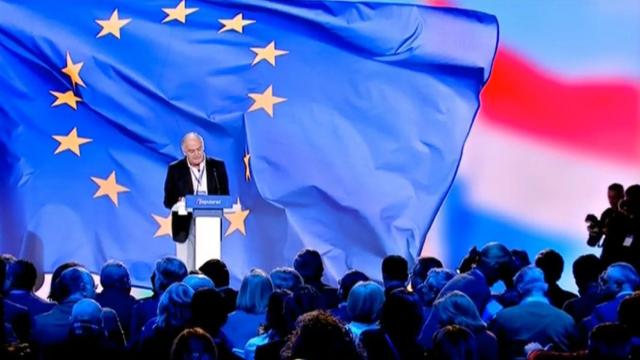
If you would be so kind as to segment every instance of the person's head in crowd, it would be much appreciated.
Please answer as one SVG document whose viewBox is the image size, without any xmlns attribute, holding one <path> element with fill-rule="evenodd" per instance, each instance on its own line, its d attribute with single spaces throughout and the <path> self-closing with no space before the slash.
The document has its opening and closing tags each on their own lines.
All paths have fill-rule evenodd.
<svg viewBox="0 0 640 360">
<path fill-rule="evenodd" d="M 604 295 L 608 297 L 614 297 L 622 293 L 628 293 L 637 290 L 640 284 L 640 280 L 637 272 L 632 266 L 627 263 L 621 262 L 610 265 L 602 275 L 600 279 L 601 284 Z"/>
<path fill-rule="evenodd" d="M 323 311 L 314 311 L 301 316 L 296 323 L 296 328 L 288 340 L 281 353 L 281 358 L 287 360 L 301 359 L 310 360 L 320 360 L 333 359 L 350 360 L 363 359 L 356 346 L 350 332 L 346 329 L 344 325 L 328 313 Z"/>
<path fill-rule="evenodd" d="M 33 263 L 29 262 L 30 261 L 20 259 L 9 265 L 7 269 L 7 279 L 11 290 L 33 291 L 37 280 L 37 271 Z"/>
<path fill-rule="evenodd" d="M 426 279 L 428 273 L 431 269 L 438 268 L 443 268 L 443 265 L 441 261 L 434 257 L 429 256 L 425 257 L 419 257 L 416 262 L 411 272 L 410 277 L 410 282 L 411 288 L 414 292 L 421 285 L 423 284 Z"/>
<path fill-rule="evenodd" d="M 223 295 L 218 291 L 212 288 L 197 289 L 194 294 L 191 301 L 192 317 L 192 321 L 193 325 L 201 328 L 213 335 L 217 333 L 222 326 L 226 323 L 228 316 L 226 309 L 226 303 Z"/>
<path fill-rule="evenodd" d="M 608 186 L 607 195 L 608 200 L 610 207 L 614 209 L 618 209 L 619 202 L 624 198 L 625 194 L 623 185 L 617 183 L 613 183 Z"/>
<path fill-rule="evenodd" d="M 347 302 L 347 309 L 353 321 L 361 323 L 370 324 L 377 322 L 380 316 L 381 310 L 384 303 L 384 289 L 379 285 L 372 281 L 365 281 L 363 282 L 358 282 L 350 291 Z"/>
<path fill-rule="evenodd" d="M 624 325 L 616 323 L 603 323 L 594 328 L 589 335 L 588 350 L 588 359 L 609 360 L 622 360 L 630 358 L 632 348 L 631 335 L 628 328 Z"/>
<path fill-rule="evenodd" d="M 59 294 L 61 297 L 61 301 L 78 301 L 87 298 L 94 298 L 96 293 L 96 287 L 95 282 L 89 271 L 82 267 L 72 267 L 62 272 L 58 280 L 59 286 Z"/>
<path fill-rule="evenodd" d="M 409 277 L 407 260 L 403 257 L 399 255 L 388 255 L 383 259 L 381 268 L 382 272 L 382 276 L 385 288 L 400 288 L 406 286 Z"/>
<path fill-rule="evenodd" d="M 206 288 L 215 288 L 213 281 L 208 277 L 204 275 L 193 274 L 185 276 L 183 283 L 190 287 L 195 291 Z"/>
<path fill-rule="evenodd" d="M 517 249 L 512 249 L 511 252 L 513 259 L 514 263 L 514 267 L 517 269 L 516 272 L 525 267 L 531 265 L 531 261 L 530 260 L 529 255 L 525 250 Z"/>
<path fill-rule="evenodd" d="M 10 285 L 8 276 L 7 276 L 10 265 L 14 263 L 17 259 L 16 257 L 10 254 L 1 254 L 0 257 L 4 262 L 5 280 L 1 283 L 0 284 L 0 293 L 5 293 L 9 291 L 9 289 Z"/>
<path fill-rule="evenodd" d="M 578 257 L 574 262 L 572 268 L 574 279 L 580 293 L 582 293 L 587 290 L 591 286 L 597 286 L 600 276 L 604 270 L 604 265 L 600 258 L 593 254 L 587 254 Z"/>
<path fill-rule="evenodd" d="M 288 290 L 292 292 L 304 283 L 304 281 L 300 274 L 294 269 L 290 267 L 279 267 L 271 271 L 270 276 L 274 289 L 284 289 Z"/>
<path fill-rule="evenodd" d="M 171 285 L 175 283 L 180 282 L 187 276 L 188 272 L 186 265 L 182 261 L 175 257 L 168 256 L 160 259 L 156 262 L 154 273 L 155 276 L 153 286 L 155 292 L 160 294 L 166 290 Z"/>
<path fill-rule="evenodd" d="M 513 258 L 508 248 L 500 243 L 493 242 L 485 245 L 479 251 L 476 267 L 484 276 L 488 284 L 491 286 L 498 281 L 508 277 L 508 270 L 512 268 Z"/>
<path fill-rule="evenodd" d="M 285 315 L 290 325 L 292 325 L 299 316 L 312 311 L 320 309 L 322 306 L 322 298 L 320 292 L 312 286 L 308 285 L 302 285 L 293 292 L 292 296 L 286 299 L 285 306 Z"/>
<path fill-rule="evenodd" d="M 167 329 L 177 329 L 185 327 L 191 320 L 191 301 L 195 292 L 190 287 L 180 282 L 176 282 L 171 285 L 164 291 L 159 300 L 157 312 L 157 324 L 160 328 Z"/>
<path fill-rule="evenodd" d="M 97 334 L 101 333 L 104 334 L 103 321 L 102 315 L 103 311 L 102 307 L 93 299 L 82 299 L 73 306 L 70 318 L 71 322 L 71 331 L 73 335 L 78 336 Z"/>
<path fill-rule="evenodd" d="M 640 215 L 640 184 L 636 184 L 629 186 L 625 192 L 625 199 L 623 200 L 627 202 L 627 209 L 626 211 L 629 216 L 634 217 Z"/>
<path fill-rule="evenodd" d="M 416 289 L 416 292 L 419 296 L 423 305 L 426 306 L 431 306 L 439 294 L 441 290 L 455 275 L 454 271 L 442 268 L 434 268 L 429 271 L 423 284 Z"/>
<path fill-rule="evenodd" d="M 73 267 L 83 267 L 83 265 L 79 263 L 71 261 L 72 262 L 66 262 L 60 265 L 56 268 L 52 274 L 50 282 L 50 289 L 48 299 L 54 302 L 61 302 L 63 299 L 60 293 L 60 288 L 59 279 L 62 273 L 66 270 Z"/>
<path fill-rule="evenodd" d="M 236 305 L 237 310 L 240 310 L 248 313 L 257 314 L 266 312 L 269 297 L 273 290 L 273 285 L 268 275 L 263 271 L 259 269 L 253 269 L 243 279 L 238 293 Z"/>
<path fill-rule="evenodd" d="M 545 294 L 548 288 L 548 284 L 546 283 L 544 274 L 542 270 L 536 266 L 530 265 L 520 270 L 514 277 L 514 285 L 521 296 L 521 300 L 530 297 L 546 297 Z"/>
<path fill-rule="evenodd" d="M 437 331 L 433 337 L 433 347 L 432 354 L 434 359 L 443 360 L 474 360 L 478 358 L 477 353 L 476 342 L 472 333 L 467 329 L 461 326 L 455 325 L 447 325 Z"/>
<path fill-rule="evenodd" d="M 634 294 L 623 299 L 618 308 L 618 318 L 620 323 L 626 325 L 631 333 L 632 336 L 636 337 L 640 337 L 640 292 L 635 292 Z"/>
<path fill-rule="evenodd" d="M 304 249 L 295 256 L 293 267 L 301 275 L 304 280 L 305 284 L 315 284 L 320 283 L 324 272 L 324 267 L 320 253 L 318 251 L 311 249 Z"/>
<path fill-rule="evenodd" d="M 437 300 L 434 304 L 434 312 L 438 314 L 441 326 L 450 325 L 458 325 L 463 327 L 475 334 L 476 333 L 486 330 L 486 325 L 478 312 L 477 308 L 471 299 L 465 294 L 456 290 Z"/>
<path fill-rule="evenodd" d="M 128 294 L 131 290 L 131 284 L 130 275 L 128 269 L 122 262 L 112 260 L 105 263 L 102 267 L 100 274 L 100 282 L 103 289 L 108 290 L 120 291 Z"/>
<path fill-rule="evenodd" d="M 358 282 L 365 281 L 369 281 L 370 279 L 367 275 L 362 272 L 358 270 L 351 270 L 346 272 L 343 277 L 339 280 L 338 295 L 341 302 L 346 302 L 348 298 L 349 294 L 351 290 Z"/>
<path fill-rule="evenodd" d="M 381 311 L 380 320 L 381 327 L 389 336 L 393 342 L 415 343 L 423 325 L 423 312 L 422 307 L 416 297 L 406 291 L 399 290 L 394 291 L 387 295 Z"/>
<path fill-rule="evenodd" d="M 216 289 L 224 288 L 229 286 L 230 280 L 230 276 L 229 271 L 226 265 L 222 260 L 216 259 L 210 259 L 203 264 L 199 268 L 199 272 L 200 271 L 214 282 Z"/>
<path fill-rule="evenodd" d="M 218 359 L 218 352 L 215 344 L 212 338 L 206 332 L 199 328 L 190 328 L 182 331 L 175 339 L 172 345 L 170 359 L 173 360 L 191 360 L 195 359 L 202 360 L 214 360 Z"/>
<path fill-rule="evenodd" d="M 265 323 L 261 330 L 265 333 L 268 332 L 276 333 L 277 338 L 284 338 L 293 330 L 285 314 L 285 304 L 287 299 L 291 298 L 292 294 L 288 289 L 277 289 L 270 295 L 268 304 Z"/>
<path fill-rule="evenodd" d="M 505 266 L 504 271 L 504 275 L 500 278 L 504 282 L 507 289 L 502 295 L 503 301 L 510 301 L 507 299 L 515 294 L 512 290 L 513 286 L 513 278 L 518 271 L 527 266 L 532 265 L 528 254 L 525 250 L 513 249 L 511 251 L 513 261 L 510 264 L 510 266 Z"/>
<path fill-rule="evenodd" d="M 550 249 L 546 249 L 537 254 L 535 261 L 535 265 L 542 270 L 544 274 L 545 280 L 549 285 L 557 283 L 560 279 L 563 271 L 564 266 L 564 262 L 563 258 L 559 253 L 554 250 Z"/>
</svg>

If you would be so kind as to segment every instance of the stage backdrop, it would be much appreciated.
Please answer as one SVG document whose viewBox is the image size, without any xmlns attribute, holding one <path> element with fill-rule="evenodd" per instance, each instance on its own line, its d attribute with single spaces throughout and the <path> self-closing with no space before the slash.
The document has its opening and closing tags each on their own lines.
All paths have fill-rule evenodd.
<svg viewBox="0 0 640 360">
<path fill-rule="evenodd" d="M 317 1 L 75 1 L 0 2 L 0 135 L 1 251 L 32 259 L 45 272 L 68 260 L 79 261 L 95 271 L 109 258 L 123 260 L 130 268 L 135 284 L 147 284 L 155 259 L 174 253 L 167 210 L 162 207 L 163 185 L 167 164 L 182 156 L 178 141 L 185 132 L 196 131 L 204 135 L 207 155 L 225 160 L 230 177 L 231 196 L 237 201 L 232 212 L 224 215 L 222 251 L 236 281 L 250 269 L 290 265 L 297 251 L 314 247 L 323 255 L 329 278 L 340 277 L 347 269 L 358 268 L 379 279 L 380 262 L 387 254 L 400 254 L 412 259 L 420 253 L 428 230 L 456 174 L 463 148 L 479 106 L 479 93 L 489 77 L 498 39 L 497 18 L 478 12 L 411 5 Z"/>
<path fill-rule="evenodd" d="M 562 280 L 564 286 L 574 288 L 570 265 L 577 256 L 591 252 L 599 254 L 601 249 L 587 247 L 586 213 L 599 214 L 608 206 L 606 192 L 609 183 L 618 182 L 626 186 L 640 182 L 640 1 L 572 0 L 554 1 L 522 0 L 515 3 L 510 0 L 477 1 L 473 0 L 437 1 L 429 3 L 490 12 L 496 15 L 500 23 L 500 42 L 491 78 L 482 93 L 482 105 L 466 146 L 458 175 L 425 244 L 425 252 L 441 256 L 448 265 L 454 266 L 471 246 L 491 241 L 502 241 L 510 247 L 524 249 L 533 257 L 542 249 L 555 248 L 565 256 L 565 275 Z"/>
</svg>

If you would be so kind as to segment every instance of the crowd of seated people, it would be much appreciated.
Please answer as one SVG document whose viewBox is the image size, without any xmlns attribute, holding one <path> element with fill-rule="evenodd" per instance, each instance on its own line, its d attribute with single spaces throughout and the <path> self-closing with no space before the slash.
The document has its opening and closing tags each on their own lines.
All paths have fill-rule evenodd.
<svg viewBox="0 0 640 360">
<path fill-rule="evenodd" d="M 620 202 L 625 206 L 607 212 L 607 219 L 625 220 L 624 252 L 610 252 L 615 245 L 609 244 L 604 259 L 591 253 L 578 257 L 572 267 L 577 295 L 557 285 L 565 265 L 562 255 L 551 249 L 543 249 L 530 260 L 528 253 L 494 242 L 472 249 L 457 268 L 447 269 L 441 261 L 432 257 L 410 259 L 390 254 L 380 263 L 380 274 L 366 274 L 356 269 L 348 271 L 338 282 L 337 289 L 323 282 L 324 268 L 322 257 L 313 249 L 302 250 L 291 262 L 268 273 L 256 268 L 245 275 L 238 290 L 230 287 L 228 270 L 223 261 L 214 258 L 192 273 L 178 258 L 166 257 L 157 260 L 151 279 L 152 296 L 140 299 L 131 296 L 131 282 L 127 267 L 119 261 L 107 261 L 100 272 L 101 291 L 97 293 L 94 277 L 83 265 L 72 261 L 62 264 L 53 272 L 48 300 L 34 294 L 38 276 L 35 266 L 27 260 L 4 254 L 0 259 L 0 344 L 0 359 L 310 359 L 428 360 L 595 359 L 640 359 L 640 281 L 637 254 L 640 238 L 640 185 L 628 188 Z M 617 235 L 609 223 L 601 241 L 615 241 Z M 500 293 L 492 285 L 503 282 Z"/>
</svg>

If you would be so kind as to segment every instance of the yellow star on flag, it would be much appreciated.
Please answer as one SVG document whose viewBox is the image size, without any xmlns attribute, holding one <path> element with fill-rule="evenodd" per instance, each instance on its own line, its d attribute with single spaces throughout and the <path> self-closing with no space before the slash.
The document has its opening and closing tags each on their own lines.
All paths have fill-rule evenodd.
<svg viewBox="0 0 640 360">
<path fill-rule="evenodd" d="M 173 20 L 177 20 L 182 23 L 186 23 L 186 16 L 199 10 L 198 8 L 186 8 L 185 0 L 182 0 L 176 8 L 165 8 L 161 9 L 168 15 L 162 22 L 163 23 L 168 22 Z"/>
<path fill-rule="evenodd" d="M 166 218 L 158 215 L 152 214 L 152 216 L 157 223 L 158 223 L 159 227 L 153 237 L 158 237 L 166 235 L 171 236 L 172 236 L 171 225 L 171 214 L 169 214 Z"/>
<path fill-rule="evenodd" d="M 121 28 L 128 24 L 132 19 L 120 19 L 118 13 L 118 9 L 115 9 L 111 16 L 108 20 L 95 20 L 102 28 L 101 32 L 95 37 L 99 38 L 111 34 L 120 40 L 120 32 Z"/>
<path fill-rule="evenodd" d="M 115 171 L 112 172 L 107 179 L 103 179 L 95 177 L 90 177 L 99 187 L 98 191 L 92 196 L 95 198 L 106 195 L 109 197 L 116 207 L 118 207 L 118 194 L 121 192 L 127 192 L 131 190 L 121 185 L 117 184 Z"/>
<path fill-rule="evenodd" d="M 269 115 L 271 117 L 273 117 L 273 105 L 286 101 L 288 99 L 279 97 L 273 96 L 272 88 L 271 84 L 262 94 L 258 93 L 251 93 L 247 95 L 255 101 L 249 109 L 249 112 L 261 109 L 265 110 Z"/>
<path fill-rule="evenodd" d="M 248 183 L 249 182 L 251 178 L 250 171 L 250 159 L 251 155 L 247 152 L 245 152 L 245 154 L 243 158 L 243 160 L 245 168 L 245 179 Z"/>
<path fill-rule="evenodd" d="M 225 231 L 225 236 L 228 236 L 235 231 L 238 231 L 246 236 L 245 221 L 250 212 L 250 209 L 243 210 L 239 198 L 233 207 L 235 211 L 231 213 L 224 213 L 224 217 L 230 222 L 229 226 L 226 232 Z"/>
<path fill-rule="evenodd" d="M 65 136 L 61 135 L 54 135 L 52 136 L 55 140 L 59 142 L 60 144 L 55 151 L 54 154 L 57 154 L 61 152 L 66 150 L 70 150 L 78 156 L 80 156 L 80 145 L 87 143 L 92 141 L 92 139 L 79 137 L 78 136 L 76 127 L 74 127 L 69 134 Z"/>
<path fill-rule="evenodd" d="M 58 106 L 63 104 L 67 104 L 75 110 L 77 109 L 77 102 L 83 100 L 75 95 L 72 90 L 63 93 L 54 91 L 49 92 L 56 97 L 55 101 L 51 106 L 53 107 Z"/>
<path fill-rule="evenodd" d="M 86 87 L 83 81 L 80 77 L 79 73 L 84 63 L 81 62 L 74 64 L 72 60 L 68 51 L 67 50 L 66 57 L 66 67 L 62 69 L 62 72 L 69 76 L 72 82 L 72 86 L 75 88 L 76 84 Z"/>
<path fill-rule="evenodd" d="M 250 48 L 256 55 L 252 63 L 252 66 L 263 60 L 268 61 L 272 66 L 276 66 L 276 56 L 284 55 L 288 53 L 288 51 L 276 49 L 275 45 L 275 41 L 270 42 L 265 48 Z"/>
<path fill-rule="evenodd" d="M 218 21 L 224 25 L 217 33 L 221 33 L 226 31 L 233 30 L 239 33 L 243 33 L 243 27 L 255 23 L 255 20 L 243 20 L 243 14 L 239 12 L 234 18 L 230 19 L 219 19 Z"/>
</svg>

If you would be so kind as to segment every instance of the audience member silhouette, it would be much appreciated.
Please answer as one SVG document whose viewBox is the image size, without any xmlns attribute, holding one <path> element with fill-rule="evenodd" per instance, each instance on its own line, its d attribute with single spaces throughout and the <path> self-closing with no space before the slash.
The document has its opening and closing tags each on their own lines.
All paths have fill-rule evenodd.
<svg viewBox="0 0 640 360">
<path fill-rule="evenodd" d="M 619 262 L 610 265 L 601 277 L 601 284 L 604 298 L 612 299 L 596 306 L 590 316 L 582 322 L 584 334 L 588 334 L 596 325 L 607 322 L 614 322 L 618 321 L 617 310 L 623 299 L 633 294 L 633 292 L 639 288 L 640 284 L 640 279 L 635 269 L 630 264 Z"/>
<path fill-rule="evenodd" d="M 363 357 L 356 347 L 349 331 L 336 319 L 327 312 L 318 310 L 303 315 L 298 319 L 296 327 L 281 353 L 282 359 L 287 360 L 301 359 L 310 360 L 323 360 L 330 359 L 353 360 L 361 360 Z"/>
<path fill-rule="evenodd" d="M 295 291 L 298 287 L 304 284 L 304 281 L 300 274 L 294 269 L 290 267 L 279 267 L 271 271 L 270 276 L 274 289 L 275 290 L 283 289 L 287 290 L 291 292 Z"/>
<path fill-rule="evenodd" d="M 191 360 L 195 359 L 202 360 L 219 360 L 218 352 L 213 340 L 208 334 L 201 329 L 197 328 L 188 328 L 181 332 L 175 339 L 172 345 L 171 351 L 170 360 Z"/>
<path fill-rule="evenodd" d="M 182 331 L 186 329 L 191 322 L 191 302 L 194 292 L 190 287 L 180 282 L 176 282 L 169 286 L 162 294 L 159 301 L 157 311 L 158 317 L 152 320 L 143 328 L 136 351 L 137 358 L 158 360 L 169 359 L 171 354 L 171 348 L 173 341 Z"/>
<path fill-rule="evenodd" d="M 330 310 L 329 312 L 344 323 L 348 323 L 352 320 L 347 308 L 347 302 L 350 291 L 359 281 L 368 281 L 371 279 L 365 274 L 358 270 L 348 270 L 338 282 L 339 283 L 338 292 L 339 302 L 338 307 Z"/>
<path fill-rule="evenodd" d="M 352 320 L 347 324 L 347 328 L 352 334 L 355 341 L 358 341 L 361 333 L 366 330 L 378 328 L 378 321 L 380 318 L 382 307 L 385 301 L 384 289 L 379 285 L 372 281 L 358 282 L 351 290 L 347 302 L 347 309 Z"/>
<path fill-rule="evenodd" d="M 634 294 L 623 299 L 618 308 L 618 313 L 619 323 L 626 325 L 630 332 L 632 349 L 632 359 L 640 359 L 640 292 L 635 292 Z"/>
<path fill-rule="evenodd" d="M 212 339 L 216 346 L 219 360 L 234 360 L 240 358 L 233 354 L 231 346 L 228 339 L 221 329 L 227 320 L 228 315 L 226 306 L 227 306 L 226 300 L 220 292 L 212 288 L 206 288 L 195 291 L 191 302 L 192 316 L 191 326 L 199 328 L 205 331 Z"/>
<path fill-rule="evenodd" d="M 187 276 L 188 271 L 186 265 L 177 258 L 168 256 L 160 259 L 156 262 L 154 271 L 152 275 L 152 281 L 153 295 L 149 297 L 138 300 L 131 310 L 131 317 L 130 336 L 132 344 L 136 342 L 143 327 L 152 318 L 158 316 L 158 305 L 161 296 L 168 287 L 175 283 L 180 282 Z"/>
<path fill-rule="evenodd" d="M 213 281 L 216 289 L 223 295 L 227 306 L 227 313 L 233 312 L 236 308 L 238 292 L 229 286 L 230 284 L 230 276 L 229 271 L 225 263 L 219 259 L 210 259 L 200 266 L 199 270 Z"/>
<path fill-rule="evenodd" d="M 389 295 L 393 291 L 397 289 L 406 289 L 407 284 L 409 277 L 407 260 L 403 257 L 398 255 L 388 255 L 383 259 L 381 269 L 385 291 L 385 295 Z"/>
<path fill-rule="evenodd" d="M 443 268 L 443 264 L 440 260 L 434 257 L 428 256 L 423 257 L 419 257 L 416 262 L 411 272 L 410 277 L 410 282 L 411 288 L 414 292 L 421 285 L 425 282 L 428 273 L 431 269 L 438 268 Z"/>
<path fill-rule="evenodd" d="M 14 303 L 22 306 L 28 309 L 29 314 L 32 318 L 42 313 L 50 311 L 55 304 L 41 298 L 34 293 L 34 288 L 36 284 L 37 276 L 37 271 L 34 265 L 29 261 L 20 259 L 15 261 L 8 267 L 7 276 L 9 287 L 7 294 L 6 299 Z"/>
<path fill-rule="evenodd" d="M 542 270 L 534 266 L 527 266 L 518 272 L 514 279 L 515 286 L 522 295 L 522 299 L 519 305 L 504 309 L 499 312 L 489 325 L 490 331 L 494 333 L 498 340 L 503 359 L 516 359 L 524 356 L 524 346 L 531 342 L 537 342 L 541 344 L 551 344 L 562 351 L 569 351 L 575 336 L 575 324 L 572 318 L 564 312 L 551 305 L 545 295 L 548 286 L 546 282 Z"/>
<path fill-rule="evenodd" d="M 183 283 L 190 287 L 195 291 L 202 289 L 209 288 L 214 289 L 215 287 L 213 281 L 208 277 L 204 275 L 200 274 L 191 274 L 187 275 L 183 281 Z"/>
<path fill-rule="evenodd" d="M 131 283 L 129 271 L 123 263 L 118 261 L 109 261 L 103 265 L 100 274 L 100 282 L 102 287 L 102 291 L 96 295 L 96 300 L 101 306 L 113 309 L 117 314 L 124 332 L 126 339 L 129 339 L 131 323 L 131 312 L 136 302 L 135 298 L 131 294 Z"/>
<path fill-rule="evenodd" d="M 498 359 L 498 343 L 496 338 L 493 333 L 489 332 L 485 323 L 481 318 L 473 302 L 464 294 L 458 291 L 454 291 L 437 300 L 434 304 L 434 310 L 437 314 L 440 321 L 441 326 L 454 325 L 460 326 L 467 330 L 473 335 L 472 340 L 475 349 L 477 349 L 479 360 L 491 360 Z M 436 345 L 434 344 L 434 350 Z"/>
<path fill-rule="evenodd" d="M 420 359 L 424 357 L 424 350 L 417 344 L 417 339 L 423 323 L 422 308 L 417 299 L 414 295 L 405 290 L 396 290 L 386 297 L 381 311 L 380 324 L 380 329 L 371 329 L 363 331 L 360 336 L 360 341 L 369 358 L 373 357 L 379 359 L 378 354 L 389 354 L 392 358 L 405 359 Z"/>
<path fill-rule="evenodd" d="M 439 360 L 477 360 L 482 354 L 476 347 L 476 342 L 472 333 L 467 329 L 461 326 L 455 325 L 448 325 L 435 332 L 433 341 L 434 345 L 433 350 L 428 359 L 433 358 Z M 498 359 L 496 357 L 492 359 Z"/>
<path fill-rule="evenodd" d="M 536 256 L 535 265 L 543 271 L 548 286 L 547 293 L 547 297 L 552 305 L 560 309 L 562 309 L 565 303 L 569 300 L 577 298 L 577 295 L 561 288 L 557 283 L 560 279 L 564 268 L 564 260 L 559 253 L 551 249 L 547 249 L 542 251 Z"/>
<path fill-rule="evenodd" d="M 50 358 L 55 359 L 75 360 L 94 359 L 103 359 L 105 360 L 116 359 L 124 355 L 124 344 L 113 343 L 108 337 L 104 325 L 102 317 L 104 310 L 94 299 L 82 299 L 73 306 L 70 318 L 71 325 L 68 331 L 68 338 L 62 343 L 55 346 L 51 349 L 51 354 Z"/>
<path fill-rule="evenodd" d="M 32 332 L 32 342 L 43 358 L 51 358 L 50 351 L 54 350 L 69 340 L 69 329 L 72 324 L 71 316 L 74 305 L 83 299 L 91 299 L 95 297 L 95 284 L 92 276 L 85 268 L 76 266 L 64 270 L 57 281 L 56 297 L 60 295 L 61 301 L 48 312 L 39 315 L 34 318 L 34 324 Z M 105 308 L 101 313 L 104 329 L 110 342 L 117 346 L 123 347 L 125 343 L 124 335 L 116 313 L 113 309 Z"/>
<path fill-rule="evenodd" d="M 573 263 L 573 273 L 576 285 L 579 293 L 579 297 L 574 299 L 568 300 L 563 307 L 564 311 L 571 315 L 576 323 L 580 323 L 585 318 L 589 316 L 602 299 L 602 295 L 600 289 L 599 278 L 604 269 L 603 263 L 599 257 L 593 254 L 579 256 Z"/>
<path fill-rule="evenodd" d="M 491 242 L 482 247 L 480 251 L 472 249 L 466 258 L 475 258 L 470 261 L 474 264 L 471 270 L 457 275 L 452 279 L 443 287 L 438 295 L 438 299 L 449 293 L 458 290 L 468 296 L 474 303 L 480 314 L 483 314 L 487 305 L 491 299 L 491 294 L 490 287 L 500 280 L 505 278 L 513 267 L 513 258 L 510 251 L 503 245 L 499 243 Z M 439 320 L 436 315 L 432 312 L 422 328 L 418 342 L 426 349 L 431 348 L 433 335 L 439 327 Z"/>
<path fill-rule="evenodd" d="M 634 357 L 630 357 L 632 353 L 631 338 L 628 328 L 625 325 L 613 323 L 605 323 L 597 326 L 590 332 L 588 346 L 586 350 L 573 353 L 563 353 L 544 350 L 540 344 L 535 344 L 535 350 L 530 351 L 528 358 L 530 360 L 618 360 L 637 359 Z"/>
<path fill-rule="evenodd" d="M 292 296 L 291 291 L 284 289 L 277 289 L 270 295 L 267 310 L 265 323 L 260 329 L 261 334 L 250 339 L 246 344 L 244 348 L 244 359 L 251 360 L 257 358 L 256 352 L 259 347 L 269 344 L 269 348 L 262 350 L 261 358 L 272 358 L 278 355 L 285 342 L 286 338 L 292 330 L 285 315 L 285 301 Z"/>
<path fill-rule="evenodd" d="M 324 267 L 321 256 L 318 251 L 310 249 L 305 249 L 296 255 L 293 265 L 296 271 L 301 275 L 304 280 L 304 284 L 314 287 L 322 296 L 322 309 L 332 309 L 338 306 L 339 301 L 336 288 L 330 286 L 322 282 L 322 278 L 324 271 Z"/>
<path fill-rule="evenodd" d="M 424 316 L 426 320 L 431 314 L 433 304 L 438 296 L 441 290 L 455 275 L 453 271 L 441 268 L 434 268 L 429 271 L 423 284 L 419 285 L 415 290 L 415 292 L 418 296 L 424 309 Z"/>
<path fill-rule="evenodd" d="M 226 323 L 223 328 L 223 332 L 226 334 L 235 353 L 242 355 L 245 346 L 248 340 L 258 335 L 258 330 L 261 324 L 265 323 L 265 316 L 270 295 L 273 291 L 273 286 L 270 279 L 266 273 L 259 269 L 253 269 L 242 281 L 238 294 L 236 306 L 236 310 L 230 313 Z"/>
</svg>

